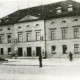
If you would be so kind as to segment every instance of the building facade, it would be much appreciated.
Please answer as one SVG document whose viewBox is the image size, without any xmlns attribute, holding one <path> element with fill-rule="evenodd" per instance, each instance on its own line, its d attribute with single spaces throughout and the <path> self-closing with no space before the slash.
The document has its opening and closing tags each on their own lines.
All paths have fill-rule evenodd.
<svg viewBox="0 0 80 80">
<path fill-rule="evenodd" d="M 80 16 L 76 16 L 72 17 L 64 17 L 63 19 L 61 18 L 56 19 L 46 20 L 46 24 L 45 22 L 46 26 L 46 46 L 47 50 L 46 48 L 48 55 L 48 56 L 55 57 L 63 57 L 63 58 L 68 56 L 68 53 L 71 52 L 74 54 L 74 57 L 80 57 L 80 34 L 79 36 L 80 32 L 80 24 L 79 26 L 80 20 Z"/>
<path fill-rule="evenodd" d="M 55 58 L 67 58 L 70 51 L 71 52 L 74 54 L 74 57 L 80 57 L 80 13 L 79 9 L 80 7 L 80 3 L 70 0 L 66 0 L 68 1 L 63 1 L 51 4 L 41 6 L 30 8 L 29 12 L 28 14 L 28 9 L 24 9 L 19 11 L 17 11 L 9 15 L 8 16 L 1 19 L 0 28 L 0 55 L 8 57 L 10 55 L 14 53 L 17 53 L 18 55 L 18 57 L 38 57 L 40 53 L 41 55 L 42 53 L 43 59 L 44 57 L 46 58 L 50 57 Z"/>
</svg>

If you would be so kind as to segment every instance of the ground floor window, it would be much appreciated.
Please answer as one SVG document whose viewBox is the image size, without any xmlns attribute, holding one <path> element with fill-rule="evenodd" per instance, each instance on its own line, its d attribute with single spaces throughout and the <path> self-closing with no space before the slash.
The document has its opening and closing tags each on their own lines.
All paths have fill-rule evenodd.
<svg viewBox="0 0 80 80">
<path fill-rule="evenodd" d="M 56 51 L 56 46 L 54 45 L 55 46 L 51 46 L 51 52 L 52 54 L 56 54 L 55 49 Z"/>
<path fill-rule="evenodd" d="M 62 45 L 63 53 L 63 54 L 67 54 L 67 51 L 66 53 L 67 49 L 67 45 Z"/>
<path fill-rule="evenodd" d="M 74 53 L 77 54 L 79 53 L 79 44 L 74 44 Z"/>
<path fill-rule="evenodd" d="M 11 54 L 11 48 L 8 48 L 8 55 Z"/>
</svg>

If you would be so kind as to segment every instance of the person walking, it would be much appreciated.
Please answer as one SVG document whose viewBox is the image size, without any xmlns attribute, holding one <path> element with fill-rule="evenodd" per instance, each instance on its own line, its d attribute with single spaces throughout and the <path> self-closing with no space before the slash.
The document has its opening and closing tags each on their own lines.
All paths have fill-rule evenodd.
<svg viewBox="0 0 80 80">
<path fill-rule="evenodd" d="M 42 55 L 40 53 L 39 58 L 39 67 L 42 67 Z"/>
<path fill-rule="evenodd" d="M 69 60 L 72 61 L 73 59 L 73 55 L 70 51 L 69 56 Z"/>
</svg>

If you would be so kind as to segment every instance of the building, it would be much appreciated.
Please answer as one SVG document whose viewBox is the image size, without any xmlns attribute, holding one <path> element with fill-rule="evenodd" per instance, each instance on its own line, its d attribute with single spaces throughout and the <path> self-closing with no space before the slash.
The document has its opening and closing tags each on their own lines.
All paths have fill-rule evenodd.
<svg viewBox="0 0 80 80">
<path fill-rule="evenodd" d="M 67 1 L 63 1 L 55 3 L 45 5 L 41 6 L 34 7 L 26 9 L 19 10 L 7 16 L 3 17 L 0 21 L 0 54 L 3 56 L 8 56 L 13 53 L 18 53 L 18 57 L 36 57 L 40 55 L 38 54 L 42 54 L 43 57 L 63 58 L 68 56 L 68 53 L 71 52 L 74 54 L 74 57 L 80 57 L 80 3 L 76 2 L 72 0 L 65 0 Z"/>
</svg>

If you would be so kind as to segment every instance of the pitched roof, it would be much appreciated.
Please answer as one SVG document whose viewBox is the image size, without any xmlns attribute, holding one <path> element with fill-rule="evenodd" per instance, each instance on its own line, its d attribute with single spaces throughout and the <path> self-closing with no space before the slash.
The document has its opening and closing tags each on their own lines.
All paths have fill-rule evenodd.
<svg viewBox="0 0 80 80">
<path fill-rule="evenodd" d="M 23 21 L 27 20 L 25 21 L 31 20 L 31 15 L 32 16 L 33 16 L 37 17 L 34 19 L 38 19 L 37 18 L 40 19 L 44 19 L 55 18 L 60 17 L 71 16 L 80 15 L 80 3 L 76 2 L 72 0 L 65 0 L 67 1 L 63 1 L 55 3 L 45 5 L 41 6 L 34 7 L 27 9 L 29 8 L 25 9 L 24 9 L 16 11 L 13 13 L 9 15 L 7 16 L 9 17 L 5 17 L 1 19 L 2 23 L 1 21 L 0 25 L 2 25 L 12 24 Z M 68 12 L 67 9 L 69 5 L 73 5 L 73 12 Z M 62 13 L 58 14 L 56 13 L 56 9 L 59 7 L 61 7 Z M 27 19 L 27 15 L 30 15 L 29 18 L 30 16 L 30 19 Z M 28 11 L 29 9 L 29 13 Z M 33 21 L 33 18 L 32 19 Z"/>
<path fill-rule="evenodd" d="M 31 16 L 32 15 L 28 15 L 24 17 L 20 20 L 19 21 L 19 22 L 29 20 L 34 20 L 39 19 L 39 17 Z"/>
</svg>

